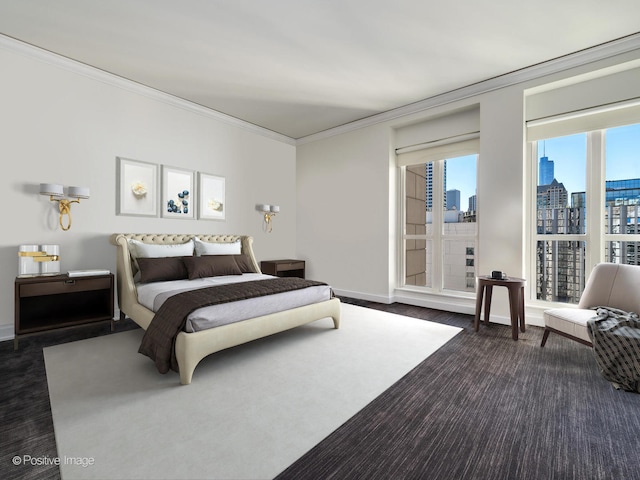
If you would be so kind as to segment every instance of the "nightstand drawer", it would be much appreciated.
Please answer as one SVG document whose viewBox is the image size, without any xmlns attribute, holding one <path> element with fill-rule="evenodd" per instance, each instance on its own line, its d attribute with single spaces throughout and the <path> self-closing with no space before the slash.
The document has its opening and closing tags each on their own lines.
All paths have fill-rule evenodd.
<svg viewBox="0 0 640 480">
<path fill-rule="evenodd" d="M 305 262 L 303 261 L 293 261 L 289 263 L 279 263 L 275 266 L 277 271 L 281 271 L 300 270 L 305 268 Z"/>
<path fill-rule="evenodd" d="M 35 283 L 20 285 L 20 297 L 26 297 L 61 294 L 104 289 L 109 289 L 111 285 L 111 278 L 70 278 L 62 280 L 43 283 Z"/>
<path fill-rule="evenodd" d="M 305 260 L 285 259 L 282 260 L 270 260 L 261 262 L 261 269 L 262 273 L 281 277 L 296 277 L 305 278 Z"/>
</svg>

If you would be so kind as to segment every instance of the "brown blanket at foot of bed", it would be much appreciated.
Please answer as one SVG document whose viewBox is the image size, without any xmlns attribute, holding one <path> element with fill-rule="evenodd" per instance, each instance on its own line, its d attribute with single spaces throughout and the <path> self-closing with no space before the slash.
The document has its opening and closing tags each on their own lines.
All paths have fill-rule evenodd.
<svg viewBox="0 0 640 480">
<path fill-rule="evenodd" d="M 168 298 L 157 311 L 143 337 L 139 352 L 149 357 L 154 361 L 159 372 L 166 373 L 171 369 L 177 372 L 178 366 L 175 354 L 175 341 L 179 332 L 183 330 L 189 314 L 199 308 L 225 303 L 307 288 L 312 286 L 325 285 L 325 283 L 293 277 L 286 277 L 227 284 L 210 287 L 179 293 Z"/>
</svg>

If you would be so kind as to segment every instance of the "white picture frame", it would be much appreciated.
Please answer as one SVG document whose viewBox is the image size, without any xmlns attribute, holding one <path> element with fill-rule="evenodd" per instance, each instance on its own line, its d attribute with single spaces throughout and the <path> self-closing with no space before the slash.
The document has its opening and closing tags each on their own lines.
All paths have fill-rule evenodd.
<svg viewBox="0 0 640 480">
<path fill-rule="evenodd" d="M 116 173 L 117 183 L 116 206 L 116 215 L 122 215 L 154 217 L 158 217 L 159 197 L 159 168 L 156 164 L 120 157 L 116 157 Z"/>
<path fill-rule="evenodd" d="M 162 165 L 162 198 L 160 206 L 163 218 L 195 219 L 196 201 L 197 196 L 196 187 L 194 179 L 194 171 Z"/>
<path fill-rule="evenodd" d="M 226 216 L 226 202 L 225 177 L 199 172 L 198 173 L 198 219 L 209 220 L 225 220 Z"/>
</svg>

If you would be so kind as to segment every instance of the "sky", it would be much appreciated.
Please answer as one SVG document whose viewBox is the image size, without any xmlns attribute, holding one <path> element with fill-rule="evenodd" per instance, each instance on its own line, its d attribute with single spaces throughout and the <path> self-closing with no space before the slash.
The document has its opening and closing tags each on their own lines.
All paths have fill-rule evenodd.
<svg viewBox="0 0 640 480">
<path fill-rule="evenodd" d="M 446 189 L 449 190 L 455 189 L 460 190 L 460 209 L 467 212 L 469 204 L 469 197 L 476 194 L 477 174 L 476 176 L 477 166 L 477 155 L 467 155 L 469 156 L 459 157 L 447 160 L 446 167 Z"/>
<path fill-rule="evenodd" d="M 582 192 L 586 190 L 586 134 L 573 135 L 548 139 L 538 144 L 538 157 L 543 156 L 543 151 L 550 160 L 554 161 L 554 176 L 558 182 L 563 183 L 569 194 L 573 192 Z M 616 180 L 634 178 L 640 178 L 640 124 L 607 129 L 606 134 L 606 180 Z M 460 206 L 463 211 L 468 210 L 468 198 L 476 193 L 477 175 L 477 155 L 470 155 L 447 160 L 447 181 L 446 186 L 447 190 L 455 189 L 460 190 Z"/>
<path fill-rule="evenodd" d="M 554 162 L 554 176 L 558 182 L 562 182 L 569 193 L 586 191 L 586 133 L 544 140 L 538 143 L 538 156 L 541 157 L 545 151 L 547 157 Z M 607 129 L 606 134 L 606 180 L 617 180 L 633 178 L 640 178 L 640 124 Z"/>
</svg>

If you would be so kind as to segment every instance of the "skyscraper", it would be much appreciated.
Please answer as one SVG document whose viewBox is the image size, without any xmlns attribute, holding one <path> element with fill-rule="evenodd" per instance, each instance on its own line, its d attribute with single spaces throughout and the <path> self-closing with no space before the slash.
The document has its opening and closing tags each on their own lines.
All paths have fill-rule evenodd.
<svg viewBox="0 0 640 480">
<path fill-rule="evenodd" d="M 477 209 L 476 202 L 477 204 L 477 194 L 476 196 L 475 194 L 468 198 L 468 211 L 471 212 L 475 212 Z"/>
<path fill-rule="evenodd" d="M 460 210 L 460 190 L 454 189 L 446 191 L 446 201 L 445 210 Z"/>
<path fill-rule="evenodd" d="M 433 207 L 433 162 L 429 162 L 425 164 L 426 174 L 426 211 L 432 211 Z M 446 208 L 446 184 L 447 180 L 446 175 L 446 159 L 444 162 L 444 180 L 443 199 Z"/>
<path fill-rule="evenodd" d="M 554 178 L 554 161 L 550 160 L 547 156 L 541 156 L 539 162 L 539 181 L 538 185 L 548 185 L 552 183 Z"/>
</svg>

